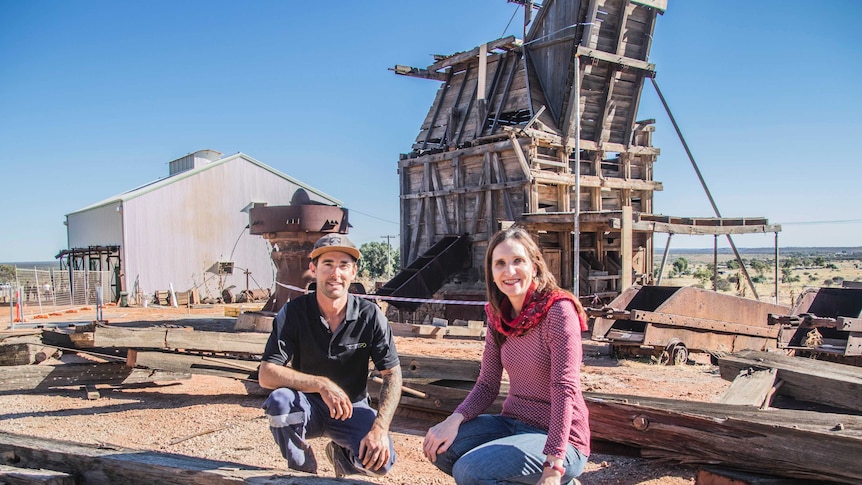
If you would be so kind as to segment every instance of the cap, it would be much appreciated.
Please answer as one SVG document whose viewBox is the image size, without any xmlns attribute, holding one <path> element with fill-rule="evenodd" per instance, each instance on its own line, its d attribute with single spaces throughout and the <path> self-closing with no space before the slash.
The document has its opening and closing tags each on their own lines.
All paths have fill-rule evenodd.
<svg viewBox="0 0 862 485">
<path fill-rule="evenodd" d="M 356 247 L 346 236 L 339 234 L 327 234 L 319 239 L 314 245 L 312 252 L 310 254 L 311 259 L 314 259 L 326 252 L 335 251 L 340 251 L 350 255 L 358 261 L 361 257 L 361 253 Z"/>
</svg>

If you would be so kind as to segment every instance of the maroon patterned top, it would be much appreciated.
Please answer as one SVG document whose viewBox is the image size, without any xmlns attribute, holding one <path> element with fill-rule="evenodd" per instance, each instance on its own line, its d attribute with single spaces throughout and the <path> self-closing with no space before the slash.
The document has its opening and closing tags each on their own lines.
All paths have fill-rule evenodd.
<svg viewBox="0 0 862 485">
<path fill-rule="evenodd" d="M 478 417 L 494 400 L 499 392 L 503 368 L 509 374 L 510 390 L 503 404 L 502 414 L 547 431 L 548 437 L 543 453 L 563 457 L 567 441 L 588 457 L 590 453 L 589 413 L 580 388 L 580 367 L 582 360 L 581 327 L 578 314 L 571 300 L 558 300 L 551 305 L 546 317 L 539 325 L 524 335 L 508 337 L 502 348 L 496 344 L 491 326 L 486 335 L 480 374 L 473 389 L 455 411 L 464 415 L 465 421 Z"/>
</svg>

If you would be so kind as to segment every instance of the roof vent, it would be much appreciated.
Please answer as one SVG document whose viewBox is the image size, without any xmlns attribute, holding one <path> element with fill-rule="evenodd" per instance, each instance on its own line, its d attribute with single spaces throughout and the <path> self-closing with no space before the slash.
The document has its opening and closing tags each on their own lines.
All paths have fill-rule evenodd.
<svg viewBox="0 0 862 485">
<path fill-rule="evenodd" d="M 169 162 L 169 176 L 171 176 L 202 166 L 219 159 L 222 155 L 222 153 L 212 150 L 200 150 Z"/>
</svg>

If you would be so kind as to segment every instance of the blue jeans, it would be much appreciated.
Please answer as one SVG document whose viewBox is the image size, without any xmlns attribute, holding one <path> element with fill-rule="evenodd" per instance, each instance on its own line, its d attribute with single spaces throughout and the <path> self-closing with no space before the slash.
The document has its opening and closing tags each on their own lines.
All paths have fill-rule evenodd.
<svg viewBox="0 0 862 485">
<path fill-rule="evenodd" d="M 317 473 L 318 465 L 312 449 L 307 443 L 305 439 L 326 436 L 339 446 L 345 449 L 356 473 L 382 476 L 390 470 L 395 461 L 396 456 L 393 442 L 390 435 L 390 460 L 380 469 L 373 471 L 365 469 L 358 458 L 361 441 L 370 430 L 377 415 L 376 411 L 370 407 L 366 399 L 353 403 L 353 416 L 343 421 L 331 418 L 328 407 L 319 395 L 315 393 L 309 394 L 286 388 L 280 388 L 273 391 L 262 405 L 268 418 L 271 432 L 290 468 L 311 473 Z"/>
<path fill-rule="evenodd" d="M 461 424 L 457 437 L 446 452 L 437 456 L 435 464 L 439 469 L 453 477 L 458 485 L 529 484 L 535 484 L 543 472 L 543 466 L 546 456 L 543 451 L 547 438 L 547 432 L 514 419 L 498 415 L 489 415 L 485 414 Z M 563 466 L 567 470 L 560 483 L 566 483 L 582 473 L 588 458 L 573 446 L 568 444 Z"/>
</svg>

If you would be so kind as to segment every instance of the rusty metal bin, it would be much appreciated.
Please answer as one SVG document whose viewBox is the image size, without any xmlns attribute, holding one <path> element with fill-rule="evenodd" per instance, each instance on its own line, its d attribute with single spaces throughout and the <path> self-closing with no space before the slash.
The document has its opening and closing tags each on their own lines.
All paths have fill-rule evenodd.
<svg viewBox="0 0 862 485">
<path fill-rule="evenodd" d="M 780 348 L 791 350 L 799 354 L 815 355 L 819 357 L 835 357 L 844 363 L 855 364 L 862 363 L 862 288 L 809 288 L 801 294 L 789 315 L 772 315 L 771 321 L 781 328 L 778 339 Z"/>
<path fill-rule="evenodd" d="M 588 313 L 595 318 L 592 333 L 593 340 L 610 342 L 615 350 L 624 353 L 651 352 L 663 363 L 684 363 L 688 358 L 689 352 L 721 353 L 742 350 L 766 350 L 776 348 L 779 328 L 769 324 L 769 314 L 787 312 L 789 307 L 739 297 L 693 287 L 649 286 L 634 285 L 625 290 L 605 308 L 588 308 Z"/>
</svg>

